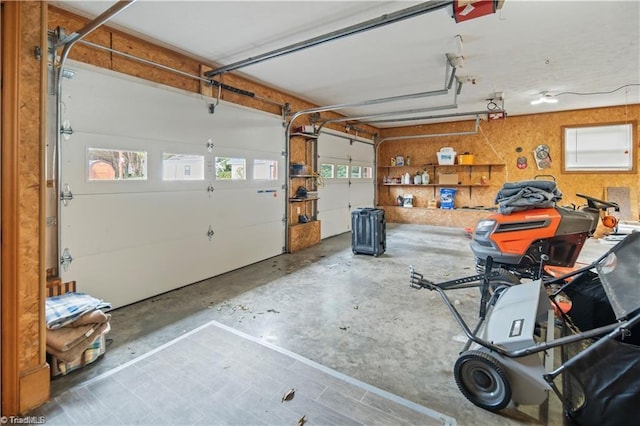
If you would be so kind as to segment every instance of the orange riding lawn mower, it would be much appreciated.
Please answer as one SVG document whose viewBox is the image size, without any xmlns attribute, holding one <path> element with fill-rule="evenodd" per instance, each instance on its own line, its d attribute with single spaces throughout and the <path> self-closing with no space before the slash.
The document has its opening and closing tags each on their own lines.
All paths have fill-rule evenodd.
<svg viewBox="0 0 640 426">
<path fill-rule="evenodd" d="M 554 205 L 562 197 L 554 182 L 535 180 L 505 184 L 496 197 L 499 213 L 478 221 L 471 244 L 479 274 L 438 283 L 428 280 L 410 266 L 410 287 L 437 291 L 468 339 L 454 364 L 453 373 L 458 389 L 472 403 L 487 410 L 497 412 L 512 404 L 532 405 L 543 404 L 551 391 L 560 399 L 567 418 L 580 425 L 627 424 L 629 413 L 635 412 L 640 405 L 640 245 L 640 232 L 631 233 L 589 265 L 575 265 L 586 239 L 593 235 L 600 220 L 615 228 L 615 220 L 606 218 L 610 209 L 617 210 L 617 204 L 578 194 L 587 201 L 585 206 L 567 208 Z M 474 328 L 467 324 L 446 292 L 472 287 L 480 288 L 479 319 Z M 564 268 L 562 273 L 550 274 L 551 268 Z"/>
<path fill-rule="evenodd" d="M 581 206 L 562 207 L 555 205 L 562 197 L 554 180 L 531 180 L 512 183 L 506 183 L 498 193 L 495 200 L 499 211 L 479 221 L 472 236 L 471 249 L 474 255 L 477 273 L 484 273 L 486 258 L 491 257 L 498 274 L 494 284 L 518 284 L 524 279 L 537 279 L 569 272 L 573 268 L 586 240 L 593 235 L 600 221 L 608 229 L 616 229 L 618 219 L 610 213 L 620 211 L 617 204 L 581 194 L 575 194 L 587 202 Z"/>
</svg>

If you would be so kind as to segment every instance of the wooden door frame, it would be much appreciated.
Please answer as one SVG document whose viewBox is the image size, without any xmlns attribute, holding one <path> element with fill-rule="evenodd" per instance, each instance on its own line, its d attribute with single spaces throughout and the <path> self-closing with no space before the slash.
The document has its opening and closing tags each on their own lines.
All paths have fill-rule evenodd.
<svg viewBox="0 0 640 426">
<path fill-rule="evenodd" d="M 1 265 L 0 269 L 2 346 L 1 373 L 1 412 L 6 416 L 21 414 L 43 403 L 49 398 L 50 380 L 45 354 L 46 342 L 44 296 L 45 281 L 43 244 L 44 236 L 44 137 L 47 90 L 47 2 L 2 2 L 1 52 L 2 58 L 2 108 L 0 168 L 0 197 L 2 238 L 0 251 Z M 39 59 L 34 54 L 34 48 L 39 45 L 42 53 Z"/>
</svg>

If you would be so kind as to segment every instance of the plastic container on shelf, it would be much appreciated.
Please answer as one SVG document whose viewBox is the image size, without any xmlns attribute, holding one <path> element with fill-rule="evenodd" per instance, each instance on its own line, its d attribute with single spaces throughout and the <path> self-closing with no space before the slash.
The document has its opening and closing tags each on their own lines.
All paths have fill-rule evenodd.
<svg viewBox="0 0 640 426">
<path fill-rule="evenodd" d="M 429 184 L 430 180 L 430 177 L 426 169 L 422 172 L 422 184 L 425 185 Z"/>
<path fill-rule="evenodd" d="M 293 175 L 301 175 L 304 173 L 305 165 L 300 163 L 291 163 L 290 166 L 290 174 Z"/>
<path fill-rule="evenodd" d="M 466 153 L 458 156 L 458 164 L 463 165 L 473 165 L 474 163 L 474 155 L 472 154 Z"/>
<path fill-rule="evenodd" d="M 440 188 L 440 209 L 453 209 L 455 208 L 454 204 L 455 194 L 458 189 L 450 188 Z"/>
<path fill-rule="evenodd" d="M 440 151 L 436 153 L 438 158 L 438 165 L 454 165 L 457 152 L 451 147 L 442 147 Z"/>
</svg>

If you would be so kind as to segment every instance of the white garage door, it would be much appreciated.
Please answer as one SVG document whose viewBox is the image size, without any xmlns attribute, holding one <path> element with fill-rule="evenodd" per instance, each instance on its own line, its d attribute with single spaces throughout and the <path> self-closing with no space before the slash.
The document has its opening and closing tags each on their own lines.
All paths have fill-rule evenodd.
<svg viewBox="0 0 640 426">
<path fill-rule="evenodd" d="M 318 142 L 319 168 L 324 177 L 324 185 L 319 189 L 318 216 L 321 221 L 321 237 L 324 238 L 350 231 L 351 227 L 351 211 L 356 208 L 373 206 L 374 200 L 373 166 L 374 160 L 374 150 L 371 141 L 357 141 L 346 135 L 337 135 L 325 133 L 321 133 Z"/>
<path fill-rule="evenodd" d="M 63 121 L 68 121 L 74 133 L 62 141 L 62 186 L 69 189 L 74 198 L 61 208 L 61 246 L 74 260 L 60 273 L 63 281 L 77 280 L 78 290 L 103 299 L 118 307 L 280 254 L 284 245 L 284 159 L 284 133 L 280 117 L 222 102 L 211 115 L 207 107 L 211 99 L 74 63 L 79 69 L 73 79 L 63 81 Z"/>
</svg>

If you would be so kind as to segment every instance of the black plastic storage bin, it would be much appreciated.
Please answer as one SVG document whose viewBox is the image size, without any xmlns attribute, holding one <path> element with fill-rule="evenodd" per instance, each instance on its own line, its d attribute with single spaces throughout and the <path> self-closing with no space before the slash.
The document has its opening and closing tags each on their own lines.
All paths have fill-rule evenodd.
<svg viewBox="0 0 640 426">
<path fill-rule="evenodd" d="M 369 208 L 360 208 L 352 211 L 352 247 L 353 253 L 371 254 L 377 257 L 385 252 L 386 246 L 386 228 L 385 211 L 381 209 Z"/>
</svg>

